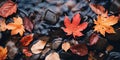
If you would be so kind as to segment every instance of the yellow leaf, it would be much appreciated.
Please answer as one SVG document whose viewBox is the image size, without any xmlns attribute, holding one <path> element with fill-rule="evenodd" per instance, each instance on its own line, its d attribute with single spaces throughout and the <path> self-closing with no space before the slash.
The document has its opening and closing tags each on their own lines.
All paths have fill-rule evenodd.
<svg viewBox="0 0 120 60">
<path fill-rule="evenodd" d="M 112 26 L 116 24 L 118 21 L 118 17 L 113 16 L 115 15 L 105 17 L 101 15 L 102 16 L 98 15 L 97 20 L 94 20 L 94 24 L 96 24 L 94 27 L 94 31 L 100 32 L 103 36 L 105 36 L 105 32 L 110 33 L 115 33 L 114 28 Z"/>
<path fill-rule="evenodd" d="M 0 46 L 0 60 L 5 60 L 7 56 L 7 48 L 2 48 L 4 47 Z"/>
<path fill-rule="evenodd" d="M 69 48 L 70 50 L 70 43 L 68 42 L 64 42 L 62 45 L 62 48 L 66 53 Z"/>
<path fill-rule="evenodd" d="M 24 29 L 23 22 L 21 17 L 15 17 L 13 18 L 14 22 L 12 23 L 7 24 L 7 29 L 10 30 L 11 30 L 11 35 L 15 35 L 19 33 L 21 37 L 25 31 Z"/>
</svg>

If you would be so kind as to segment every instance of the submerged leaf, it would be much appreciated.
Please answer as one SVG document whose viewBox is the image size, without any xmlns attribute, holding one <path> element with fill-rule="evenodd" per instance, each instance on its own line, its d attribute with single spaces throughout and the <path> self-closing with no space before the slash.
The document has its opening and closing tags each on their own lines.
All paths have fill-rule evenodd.
<svg viewBox="0 0 120 60">
<path fill-rule="evenodd" d="M 5 31 L 7 28 L 5 21 L 5 20 L 1 18 L 3 20 L 0 20 L 0 31 Z"/>
<path fill-rule="evenodd" d="M 45 46 L 47 42 L 45 41 L 39 40 L 37 43 L 33 44 L 33 46 L 31 48 L 32 53 L 36 54 L 41 53 L 42 50 Z"/>
<path fill-rule="evenodd" d="M 7 28 L 8 30 L 12 30 L 11 33 L 11 35 L 14 35 L 19 33 L 21 37 L 25 31 L 24 28 L 23 24 L 22 19 L 21 17 L 15 17 L 13 18 L 14 22 L 7 24 Z"/>
<path fill-rule="evenodd" d="M 99 38 L 98 34 L 94 33 L 90 36 L 89 42 L 90 40 L 90 45 L 92 45 L 96 44 L 99 39 Z"/>
<path fill-rule="evenodd" d="M 24 36 L 20 41 L 23 46 L 28 46 L 33 39 L 33 34 L 29 34 L 29 35 Z"/>
<path fill-rule="evenodd" d="M 17 5 L 13 2 L 10 0 L 9 0 L 3 4 L 0 8 L 0 16 L 5 17 L 9 17 L 7 16 L 14 14 L 12 13 L 16 13 L 17 9 Z"/>
<path fill-rule="evenodd" d="M 33 26 L 32 22 L 26 17 L 24 17 L 24 26 L 27 31 L 32 32 Z"/>
<path fill-rule="evenodd" d="M 7 56 L 7 48 L 2 48 L 4 47 L 0 46 L 0 60 L 5 60 Z"/>
<path fill-rule="evenodd" d="M 79 24 L 81 20 L 80 15 L 81 14 L 78 14 L 74 15 L 72 23 L 70 21 L 68 17 L 66 15 L 64 19 L 64 24 L 66 28 L 63 28 L 64 32 L 68 33 L 66 34 L 69 35 L 73 34 L 73 38 L 74 37 L 84 36 L 83 35 L 81 31 L 85 30 L 87 28 L 88 24 L 87 22 L 82 22 L 84 23 Z"/>
<path fill-rule="evenodd" d="M 54 52 L 52 53 L 50 53 L 50 54 L 46 56 L 45 60 L 60 60 L 60 57 L 58 53 Z"/>
<path fill-rule="evenodd" d="M 70 43 L 68 42 L 64 42 L 62 45 L 62 48 L 66 53 L 69 48 L 70 50 Z"/>
<path fill-rule="evenodd" d="M 29 50 L 25 48 L 25 50 L 24 48 L 22 52 L 28 57 L 32 56 L 32 54 Z"/>
<path fill-rule="evenodd" d="M 79 45 L 75 45 L 70 48 L 70 50 L 73 51 L 71 52 L 80 56 L 84 56 L 88 54 L 88 49 L 86 45 L 87 44 L 77 44 Z"/>
</svg>

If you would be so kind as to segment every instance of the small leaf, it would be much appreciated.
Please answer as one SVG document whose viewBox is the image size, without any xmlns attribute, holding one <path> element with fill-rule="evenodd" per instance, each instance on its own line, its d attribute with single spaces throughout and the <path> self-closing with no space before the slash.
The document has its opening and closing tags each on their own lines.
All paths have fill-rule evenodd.
<svg viewBox="0 0 120 60">
<path fill-rule="evenodd" d="M 98 34 L 94 33 L 90 36 L 89 42 L 90 40 L 90 45 L 92 45 L 96 44 L 99 39 L 99 38 Z"/>
<path fill-rule="evenodd" d="M 80 56 L 84 56 L 88 54 L 88 49 L 86 45 L 87 44 L 77 44 L 79 45 L 75 45 L 70 48 L 70 50 L 73 51 L 71 52 Z"/>
<path fill-rule="evenodd" d="M 19 33 L 21 37 L 25 31 L 24 28 L 23 24 L 22 19 L 21 17 L 15 17 L 13 18 L 14 22 L 7 24 L 7 28 L 8 30 L 12 30 L 11 33 L 11 35 L 15 35 Z"/>
<path fill-rule="evenodd" d="M 66 53 L 69 48 L 70 50 L 70 43 L 68 42 L 64 42 L 62 45 L 62 48 Z"/>
<path fill-rule="evenodd" d="M 59 54 L 55 52 L 51 53 L 50 54 L 46 56 L 45 60 L 60 60 Z"/>
<path fill-rule="evenodd" d="M 5 20 L 1 18 L 3 20 L 0 20 L 0 31 L 5 31 L 7 29 L 6 25 Z"/>
<path fill-rule="evenodd" d="M 108 45 L 106 49 L 106 53 L 111 52 L 109 51 L 113 50 L 114 47 L 112 45 Z"/>
<path fill-rule="evenodd" d="M 41 53 L 42 50 L 45 46 L 47 42 L 45 41 L 39 40 L 37 43 L 33 44 L 33 46 L 31 48 L 32 53 L 36 54 Z"/>
<path fill-rule="evenodd" d="M 24 26 L 27 31 L 32 32 L 33 26 L 32 22 L 26 17 L 24 17 Z"/>
<path fill-rule="evenodd" d="M 32 54 L 28 49 L 24 48 L 22 52 L 26 55 L 25 56 L 29 57 L 33 55 Z"/>
<path fill-rule="evenodd" d="M 29 34 L 29 35 L 24 36 L 20 41 L 23 46 L 28 46 L 33 39 L 33 34 Z"/>
<path fill-rule="evenodd" d="M 7 57 L 7 51 L 8 53 L 7 48 L 2 48 L 4 47 L 0 46 L 0 60 L 5 60 Z"/>
<path fill-rule="evenodd" d="M 87 22 L 83 22 L 82 24 L 79 24 L 81 20 L 80 14 L 75 14 L 77 15 L 74 15 L 72 22 L 72 24 L 70 21 L 68 17 L 66 16 L 65 15 L 64 24 L 66 28 L 61 28 L 65 31 L 63 32 L 66 32 L 68 36 L 69 35 L 73 34 L 73 38 L 74 37 L 84 36 L 83 35 L 81 31 L 85 30 L 87 28 L 88 24 Z"/>
<path fill-rule="evenodd" d="M 9 17 L 7 16 L 14 14 L 12 13 L 16 13 L 17 9 L 17 5 L 13 2 L 10 0 L 9 0 L 3 4 L 0 8 L 0 16 L 5 17 Z"/>
</svg>

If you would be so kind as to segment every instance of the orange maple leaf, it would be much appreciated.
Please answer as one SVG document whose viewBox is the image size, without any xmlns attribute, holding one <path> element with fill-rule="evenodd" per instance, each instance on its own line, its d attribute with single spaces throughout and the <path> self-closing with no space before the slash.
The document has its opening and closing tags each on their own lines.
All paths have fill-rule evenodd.
<svg viewBox="0 0 120 60">
<path fill-rule="evenodd" d="M 105 36 L 105 32 L 110 33 L 115 33 L 114 28 L 111 26 L 117 23 L 118 21 L 118 17 L 113 16 L 115 15 L 104 17 L 101 15 L 102 16 L 98 15 L 97 20 L 98 21 L 94 20 L 94 24 L 96 24 L 94 27 L 94 31 L 100 32 L 103 36 Z"/>
<path fill-rule="evenodd" d="M 19 33 L 21 37 L 25 31 L 24 29 L 23 22 L 21 17 L 15 17 L 13 18 L 14 22 L 8 24 L 7 27 L 8 30 L 12 30 L 11 33 L 11 35 L 14 35 Z"/>
<path fill-rule="evenodd" d="M 0 46 L 0 60 L 5 60 L 7 56 L 7 48 L 2 48 L 4 47 Z"/>
<path fill-rule="evenodd" d="M 81 14 L 77 14 L 75 15 L 74 16 L 72 22 L 71 24 L 71 22 L 67 16 L 65 16 L 64 20 L 64 24 L 66 28 L 63 28 L 64 32 L 68 33 L 66 34 L 69 35 L 73 34 L 73 38 L 74 37 L 78 36 L 76 37 L 83 36 L 82 32 L 80 32 L 87 28 L 88 24 L 87 22 L 83 22 L 82 24 L 79 24 L 81 20 L 80 15 Z"/>
</svg>

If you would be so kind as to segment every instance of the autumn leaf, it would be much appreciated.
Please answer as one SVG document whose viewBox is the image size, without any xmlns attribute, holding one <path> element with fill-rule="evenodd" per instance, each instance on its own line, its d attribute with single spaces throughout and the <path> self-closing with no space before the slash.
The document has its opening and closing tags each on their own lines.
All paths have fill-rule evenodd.
<svg viewBox="0 0 120 60">
<path fill-rule="evenodd" d="M 0 8 L 0 16 L 5 17 L 9 17 L 7 16 L 14 14 L 12 13 L 16 13 L 17 9 L 17 5 L 13 2 L 10 0 L 6 1 Z"/>
<path fill-rule="evenodd" d="M 27 48 L 24 48 L 22 52 L 26 55 L 25 56 L 29 57 L 33 55 L 32 54 Z"/>
<path fill-rule="evenodd" d="M 118 17 L 115 17 L 114 15 L 106 17 L 105 17 L 98 15 L 97 20 L 94 20 L 94 24 L 96 24 L 94 27 L 94 31 L 100 32 L 103 36 L 105 36 L 105 32 L 110 33 L 115 33 L 114 28 L 112 26 L 116 24 L 118 21 Z"/>
<path fill-rule="evenodd" d="M 88 49 L 86 45 L 87 44 L 78 44 L 73 46 L 69 49 L 73 52 L 72 53 L 76 54 L 80 56 L 84 56 L 88 54 Z"/>
<path fill-rule="evenodd" d="M 1 17 L 0 22 L 0 31 L 5 31 L 7 28 L 4 18 L 3 20 Z"/>
<path fill-rule="evenodd" d="M 11 33 L 11 35 L 15 35 L 19 33 L 21 37 L 25 31 L 24 29 L 23 22 L 21 17 L 15 17 L 13 18 L 14 22 L 7 24 L 7 28 L 8 30 L 12 30 Z"/>
<path fill-rule="evenodd" d="M 23 46 L 28 46 L 33 39 L 33 34 L 28 34 L 30 35 L 27 35 L 23 37 L 22 38 L 20 41 Z"/>
<path fill-rule="evenodd" d="M 24 19 L 24 26 L 27 31 L 32 32 L 33 26 L 32 22 L 26 17 L 24 17 L 23 21 Z"/>
<path fill-rule="evenodd" d="M 99 39 L 99 38 L 98 34 L 94 33 L 90 36 L 89 41 L 90 41 L 90 45 L 92 45 L 96 44 Z"/>
<path fill-rule="evenodd" d="M 54 52 L 50 53 L 50 54 L 46 56 L 45 60 L 60 60 L 60 57 L 58 53 Z"/>
<path fill-rule="evenodd" d="M 32 53 L 36 54 L 41 53 L 42 50 L 45 46 L 47 42 L 48 41 L 39 40 L 37 43 L 33 44 L 33 46 L 31 48 Z"/>
<path fill-rule="evenodd" d="M 0 46 L 0 60 L 5 60 L 7 56 L 7 51 L 8 53 L 7 48 L 2 48 L 4 47 Z"/>
<path fill-rule="evenodd" d="M 67 51 L 70 47 L 70 43 L 68 42 L 64 42 L 62 45 L 62 48 L 66 53 Z"/>
<path fill-rule="evenodd" d="M 80 32 L 87 28 L 88 24 L 87 22 L 83 22 L 82 24 L 79 24 L 81 20 L 80 15 L 81 14 L 77 14 L 75 15 L 74 16 L 72 22 L 71 24 L 71 22 L 67 16 L 65 16 L 64 20 L 64 24 L 66 28 L 63 28 L 64 32 L 68 33 L 66 34 L 69 35 L 73 34 L 73 38 L 74 37 L 78 36 L 76 37 L 83 36 L 82 32 Z"/>
</svg>

